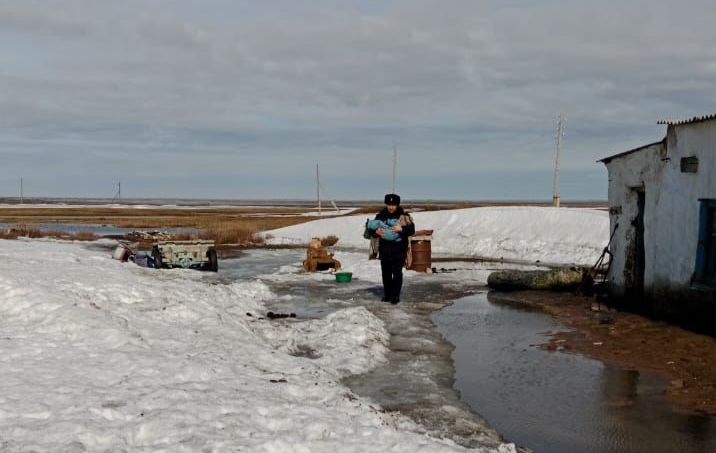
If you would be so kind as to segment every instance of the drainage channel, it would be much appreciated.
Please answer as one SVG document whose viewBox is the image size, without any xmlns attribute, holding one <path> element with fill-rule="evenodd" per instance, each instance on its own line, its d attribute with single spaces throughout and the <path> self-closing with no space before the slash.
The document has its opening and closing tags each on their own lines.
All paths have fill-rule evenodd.
<svg viewBox="0 0 716 453">
<path fill-rule="evenodd" d="M 349 376 L 342 381 L 353 392 L 378 404 L 386 410 L 399 412 L 416 423 L 419 431 L 436 437 L 447 438 L 466 447 L 496 448 L 507 441 L 493 429 L 466 403 L 460 400 L 459 394 L 453 388 L 455 371 L 451 355 L 453 348 L 438 331 L 430 315 L 448 305 L 451 301 L 472 293 L 472 288 L 452 280 L 440 280 L 428 275 L 425 279 L 412 279 L 406 282 L 401 303 L 397 305 L 380 302 L 382 287 L 377 283 L 354 279 L 351 283 L 338 285 L 331 281 L 292 277 L 284 270 L 302 260 L 303 252 L 294 250 L 254 250 L 235 260 L 225 260 L 217 278 L 226 282 L 263 275 L 262 279 L 278 297 L 266 306 L 274 312 L 295 313 L 299 319 L 321 318 L 336 310 L 358 305 L 363 306 L 383 321 L 391 337 L 386 363 L 364 374 Z M 283 277 L 265 278 L 280 269 L 284 269 Z"/>
</svg>

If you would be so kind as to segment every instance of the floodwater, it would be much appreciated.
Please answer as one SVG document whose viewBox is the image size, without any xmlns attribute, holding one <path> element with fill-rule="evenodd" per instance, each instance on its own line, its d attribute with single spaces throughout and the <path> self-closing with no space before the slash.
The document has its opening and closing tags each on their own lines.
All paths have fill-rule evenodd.
<svg viewBox="0 0 716 453">
<path fill-rule="evenodd" d="M 578 355 L 546 351 L 534 346 L 546 342 L 546 333 L 564 329 L 550 315 L 491 300 L 487 291 L 456 300 L 452 305 L 433 315 L 440 331 L 455 347 L 453 354 L 456 370 L 455 388 L 460 392 L 462 399 L 481 414 L 493 427 L 510 440 L 540 453 L 681 452 L 716 452 L 716 417 L 675 412 L 663 394 L 665 383 L 656 375 L 610 365 Z"/>
<path fill-rule="evenodd" d="M 675 413 L 663 395 L 665 384 L 658 376 L 608 365 L 577 355 L 543 350 L 535 346 L 546 342 L 548 333 L 564 329 L 550 316 L 539 311 L 491 301 L 485 287 L 468 284 L 460 285 L 437 274 L 406 281 L 402 303 L 396 306 L 379 302 L 382 291 L 379 284 L 359 281 L 338 285 L 330 281 L 307 278 L 301 274 L 275 280 L 266 277 L 283 267 L 294 265 L 304 258 L 300 250 L 252 250 L 237 259 L 222 260 L 216 279 L 218 283 L 261 277 L 278 296 L 267 308 L 277 312 L 296 313 L 299 319 L 320 318 L 337 309 L 360 304 L 382 319 L 391 335 L 389 362 L 365 374 L 349 377 L 343 381 L 355 393 L 371 399 L 388 410 L 397 410 L 419 423 L 425 433 L 449 438 L 466 447 L 493 446 L 505 439 L 538 453 L 687 452 L 716 451 L 716 417 Z"/>
<path fill-rule="evenodd" d="M 72 234 L 83 232 L 90 232 L 100 236 L 121 236 L 136 231 L 156 231 L 156 228 L 133 228 L 119 227 L 109 224 L 87 224 L 65 223 L 41 223 L 28 225 L 41 231 L 60 231 Z M 174 227 L 170 228 L 162 228 L 158 230 L 173 234 L 180 233 L 192 233 L 200 231 L 196 228 L 182 227 Z M 0 223 L 0 229 L 8 229 L 18 226 L 14 223 Z"/>
</svg>

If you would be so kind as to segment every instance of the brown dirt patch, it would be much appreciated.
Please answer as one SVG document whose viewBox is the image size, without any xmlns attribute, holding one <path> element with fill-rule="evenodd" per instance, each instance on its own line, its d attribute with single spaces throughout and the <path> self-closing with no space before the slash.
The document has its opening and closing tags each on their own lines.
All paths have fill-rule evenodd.
<svg viewBox="0 0 716 453">
<path fill-rule="evenodd" d="M 665 393 L 679 409 L 716 415 L 716 339 L 709 336 L 697 334 L 678 327 L 630 313 L 615 311 L 597 303 L 595 299 L 566 293 L 522 291 L 508 293 L 492 293 L 496 300 L 538 308 L 550 314 L 562 323 L 575 330 L 559 332 L 552 335 L 548 343 L 541 346 L 547 350 L 579 353 L 603 361 L 613 362 L 623 367 L 648 370 L 661 374 L 671 384 Z"/>
</svg>

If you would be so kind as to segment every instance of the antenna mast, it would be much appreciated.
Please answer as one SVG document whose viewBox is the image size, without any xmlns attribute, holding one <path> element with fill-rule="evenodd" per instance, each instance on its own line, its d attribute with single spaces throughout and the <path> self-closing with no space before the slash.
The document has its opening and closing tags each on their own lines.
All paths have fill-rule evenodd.
<svg viewBox="0 0 716 453">
<path fill-rule="evenodd" d="M 557 141 L 555 163 L 554 185 L 553 192 L 553 207 L 560 207 L 559 178 L 560 162 L 560 157 L 562 145 L 562 140 L 564 136 L 565 128 L 565 116 L 562 112 L 559 116 L 559 119 Z"/>
<path fill-rule="evenodd" d="M 23 184 L 24 182 L 22 176 L 20 179 L 20 204 L 24 204 L 24 199 L 23 188 L 24 190 Z"/>
<path fill-rule="evenodd" d="M 115 200 L 121 200 L 121 181 L 119 181 L 118 184 L 118 189 L 111 201 L 111 203 L 114 203 Z"/>
</svg>

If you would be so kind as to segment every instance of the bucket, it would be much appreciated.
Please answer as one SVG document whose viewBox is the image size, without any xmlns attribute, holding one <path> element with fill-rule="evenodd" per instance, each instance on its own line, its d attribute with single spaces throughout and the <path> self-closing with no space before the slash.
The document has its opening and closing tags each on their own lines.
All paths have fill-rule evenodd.
<svg viewBox="0 0 716 453">
<path fill-rule="evenodd" d="M 337 272 L 335 275 L 336 281 L 339 282 L 343 283 L 350 282 L 352 279 L 352 272 Z"/>
<path fill-rule="evenodd" d="M 413 240 L 411 243 L 412 260 L 411 269 L 417 272 L 426 272 L 432 267 L 431 258 L 431 241 L 427 240 Z"/>
</svg>

